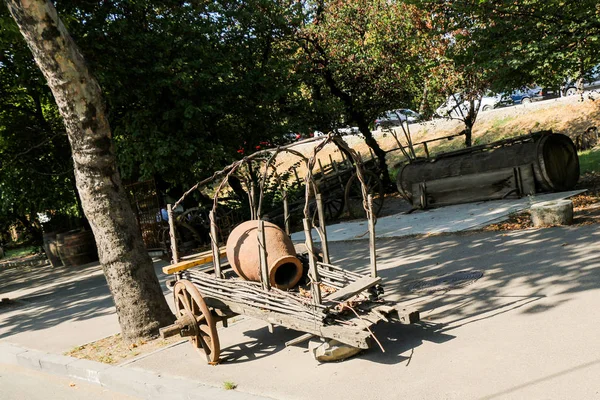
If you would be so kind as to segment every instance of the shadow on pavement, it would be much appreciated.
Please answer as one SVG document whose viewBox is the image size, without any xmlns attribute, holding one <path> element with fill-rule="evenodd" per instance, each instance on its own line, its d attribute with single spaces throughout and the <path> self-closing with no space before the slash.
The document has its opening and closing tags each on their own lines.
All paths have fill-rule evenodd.
<svg viewBox="0 0 600 400">
<path fill-rule="evenodd" d="M 263 358 L 285 349 L 285 342 L 298 337 L 301 333 L 281 327 L 275 327 L 272 335 L 266 327 L 259 329 L 244 331 L 244 341 L 221 349 L 221 359 L 228 364 L 234 364 L 247 362 Z"/>
<path fill-rule="evenodd" d="M 597 243 L 600 236 L 595 225 L 574 228 L 552 228 L 536 230 L 491 233 L 487 232 L 398 239 L 382 239 L 377 241 L 379 270 L 386 292 L 385 298 L 408 303 L 421 311 L 421 316 L 436 324 L 423 322 L 410 326 L 383 323 L 375 328 L 375 333 L 386 349 L 386 353 L 381 353 L 375 345 L 360 357 L 382 363 L 395 363 L 403 361 L 397 355 L 419 346 L 423 340 L 438 340 L 442 343 L 453 338 L 450 333 L 458 328 L 507 313 L 517 312 L 526 315 L 542 313 L 568 302 L 579 292 L 598 289 L 600 278 L 600 254 Z M 445 276 L 458 271 L 483 270 L 483 277 L 468 286 L 456 290 L 432 292 L 410 290 L 416 281 Z M 335 264 L 368 274 L 368 251 L 366 241 L 362 247 L 357 242 L 347 243 L 331 243 L 330 250 Z"/>
<path fill-rule="evenodd" d="M 63 267 L 54 269 L 48 266 L 27 268 L 14 268 L 0 272 L 0 294 L 12 292 L 10 305 L 0 308 L 0 339 L 23 332 L 41 330 L 69 321 L 78 321 L 87 320 L 115 313 L 114 304 L 104 276 L 100 271 L 100 266 L 96 263 L 76 267 Z M 165 282 L 168 277 L 159 270 L 165 263 L 154 263 L 160 282 L 165 294 L 170 295 L 170 291 L 166 289 Z"/>
<path fill-rule="evenodd" d="M 410 365 L 412 352 L 426 340 L 442 344 L 455 338 L 457 328 L 508 313 L 519 313 L 525 316 L 544 313 L 572 300 L 576 293 L 597 289 L 600 278 L 600 259 L 597 226 L 591 225 L 574 228 L 554 228 L 504 233 L 485 232 L 465 234 L 378 240 L 378 254 L 379 272 L 385 286 L 387 299 L 405 302 L 420 310 L 423 322 L 412 326 L 384 323 L 375 328 L 375 334 L 385 348 L 384 354 L 374 344 L 371 350 L 357 356 L 375 363 L 394 364 L 405 361 Z M 113 303 L 102 275 L 92 275 L 30 294 L 17 300 L 18 307 L 0 308 L 0 338 L 28 330 L 38 330 L 66 321 L 81 320 L 114 313 Z M 299 333 L 278 327 L 273 335 L 265 328 L 245 332 L 239 343 L 222 349 L 222 356 L 227 363 L 235 364 L 267 357 L 283 350 L 285 341 L 297 337 Z M 355 242 L 348 243 L 339 242 L 329 244 L 334 263 L 348 269 L 367 273 L 369 254 L 367 241 Z M 468 286 L 444 292 L 414 291 L 416 281 L 444 276 L 454 271 L 483 270 L 483 277 Z M 0 277 L 0 293 L 7 287 L 40 285 L 56 279 L 34 271 L 29 282 L 28 274 L 15 276 L 13 281 L 4 270 Z M 163 285 L 167 277 L 158 271 L 163 264 L 154 264 Z"/>
</svg>

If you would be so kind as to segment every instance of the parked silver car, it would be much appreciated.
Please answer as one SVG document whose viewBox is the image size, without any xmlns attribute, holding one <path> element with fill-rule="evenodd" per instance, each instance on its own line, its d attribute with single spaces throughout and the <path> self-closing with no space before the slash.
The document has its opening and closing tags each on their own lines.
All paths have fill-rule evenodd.
<svg viewBox="0 0 600 400">
<path fill-rule="evenodd" d="M 461 118 L 467 115 L 469 108 L 469 103 L 460 92 L 450 96 L 441 106 L 436 109 L 435 114 L 440 117 L 444 117 Z M 476 101 L 475 106 L 479 108 L 479 111 L 488 111 L 501 106 L 502 98 L 501 94 L 496 95 L 489 93 L 482 97 L 481 101 Z"/>
<path fill-rule="evenodd" d="M 373 122 L 376 130 L 380 129 L 380 127 L 391 127 L 400 126 L 400 124 L 406 122 L 409 124 L 420 122 L 422 118 L 421 114 L 409 109 L 398 109 L 387 111 Z"/>
<path fill-rule="evenodd" d="M 595 66 L 585 78 L 584 76 L 583 85 L 583 91 L 596 91 L 600 90 L 600 65 Z M 564 90 L 564 94 L 567 96 L 571 96 L 577 94 L 577 84 L 576 80 L 571 80 L 566 83 Z"/>
</svg>

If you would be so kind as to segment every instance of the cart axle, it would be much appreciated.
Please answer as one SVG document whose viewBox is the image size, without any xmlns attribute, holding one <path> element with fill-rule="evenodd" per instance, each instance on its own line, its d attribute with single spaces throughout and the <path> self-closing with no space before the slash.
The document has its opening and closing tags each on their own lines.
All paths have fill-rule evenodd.
<svg viewBox="0 0 600 400">
<path fill-rule="evenodd" d="M 174 324 L 164 327 L 159 329 L 160 336 L 164 339 L 178 335 L 178 334 L 183 337 L 190 336 L 194 336 L 198 334 L 198 319 L 190 313 L 191 314 L 185 314 L 176 320 Z"/>
</svg>

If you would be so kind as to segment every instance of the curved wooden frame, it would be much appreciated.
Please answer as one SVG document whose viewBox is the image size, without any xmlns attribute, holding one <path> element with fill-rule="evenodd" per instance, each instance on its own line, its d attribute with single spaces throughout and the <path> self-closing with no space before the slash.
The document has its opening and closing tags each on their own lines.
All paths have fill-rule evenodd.
<svg viewBox="0 0 600 400">
<path fill-rule="evenodd" d="M 289 153 L 299 158 L 306 165 L 305 186 L 305 198 L 303 211 L 305 224 L 305 234 L 307 238 L 307 247 L 312 250 L 312 239 L 308 240 L 312 229 L 316 230 L 321 239 L 326 262 L 329 262 L 325 224 L 325 218 L 319 193 L 313 174 L 318 155 L 326 145 L 332 143 L 352 161 L 354 165 L 355 174 L 360 182 L 364 208 L 368 220 L 373 221 L 368 225 L 372 231 L 375 217 L 365 181 L 365 174 L 362 164 L 362 157 L 339 136 L 330 133 L 328 136 L 315 138 L 310 141 L 321 141 L 314 148 L 311 156 L 307 157 L 293 148 L 302 143 L 295 143 L 273 149 L 262 150 L 245 157 L 216 172 L 210 177 L 199 182 L 188 190 L 168 209 L 174 209 L 192 192 L 220 179 L 213 197 L 213 205 L 210 213 L 211 233 L 211 244 L 216 275 L 221 276 L 219 257 L 220 252 L 218 244 L 217 229 L 215 217 L 220 195 L 228 183 L 228 178 L 245 166 L 250 169 L 251 162 L 258 162 L 264 165 L 260 181 L 258 201 L 257 206 L 253 204 L 253 195 L 249 195 L 249 203 L 253 219 L 261 220 L 265 186 L 270 176 L 275 178 L 282 195 L 284 195 L 283 183 L 275 167 L 278 155 L 284 153 Z M 315 200 L 317 204 L 317 217 L 320 221 L 317 228 L 312 218 L 313 211 L 310 206 Z M 176 240 L 172 240 L 173 264 L 179 262 Z M 372 267 L 372 275 L 376 277 L 376 269 L 373 256 L 371 261 Z M 169 213 L 169 225 L 172 225 L 172 213 Z M 372 240 L 371 247 L 374 247 L 374 232 Z M 313 278 L 318 281 L 318 276 Z"/>
</svg>

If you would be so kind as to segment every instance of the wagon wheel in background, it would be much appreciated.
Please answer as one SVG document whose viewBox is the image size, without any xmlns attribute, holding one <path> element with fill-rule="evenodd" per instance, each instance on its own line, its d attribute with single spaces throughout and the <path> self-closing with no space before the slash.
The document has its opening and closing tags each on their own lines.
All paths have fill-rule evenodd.
<svg viewBox="0 0 600 400">
<path fill-rule="evenodd" d="M 330 197 L 323 198 L 323 209 L 326 222 L 334 221 L 340 217 L 344 210 L 345 203 L 343 193 L 339 192 L 331 193 Z M 311 218 L 315 226 L 319 225 L 318 213 L 316 200 L 310 203 Z"/>
<path fill-rule="evenodd" d="M 355 172 L 349 180 L 346 186 L 345 193 L 345 200 L 350 216 L 356 218 L 366 218 L 366 213 L 363 206 L 363 200 L 360 182 Z M 373 201 L 373 211 L 376 217 L 378 216 L 383 205 L 384 199 L 384 188 L 382 182 L 376 174 L 370 171 L 364 171 L 364 177 L 367 188 L 367 193 L 372 195 Z"/>
<path fill-rule="evenodd" d="M 310 194 L 311 199 L 309 203 L 309 215 L 314 225 L 319 227 L 319 219 L 316 198 L 316 194 L 320 193 L 322 198 L 325 221 L 328 222 L 338 219 L 344 210 L 344 194 L 342 189 L 340 189 L 339 185 L 332 186 L 323 184 L 323 181 L 312 182 Z"/>
<path fill-rule="evenodd" d="M 216 364 L 219 362 L 220 350 L 220 345 L 216 326 L 216 322 L 210 310 L 196 287 L 189 281 L 184 279 L 176 282 L 173 289 L 176 312 L 177 323 L 187 327 L 181 331 L 181 336 L 188 336 L 189 340 L 193 347 L 201 353 L 205 355 L 209 364 Z"/>
</svg>

